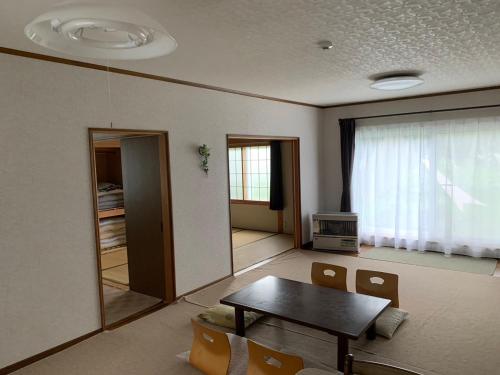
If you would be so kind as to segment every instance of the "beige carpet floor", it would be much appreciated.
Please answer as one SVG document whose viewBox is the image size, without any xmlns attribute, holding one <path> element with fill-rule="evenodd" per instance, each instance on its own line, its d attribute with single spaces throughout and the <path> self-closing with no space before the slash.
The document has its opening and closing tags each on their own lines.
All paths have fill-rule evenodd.
<svg viewBox="0 0 500 375">
<path fill-rule="evenodd" d="M 235 249 L 266 238 L 276 235 L 276 233 L 260 231 L 250 230 L 241 230 L 232 233 L 232 238 L 233 248 Z"/>
<path fill-rule="evenodd" d="M 371 248 L 370 251 L 360 253 L 360 257 L 371 259 L 402 263 L 459 271 L 489 275 L 493 275 L 497 266 L 497 260 L 490 258 L 476 258 L 468 256 L 458 255 L 447 256 L 442 253 L 434 252 L 430 252 L 408 251 L 404 249 L 397 249 L 385 247 Z"/>
<path fill-rule="evenodd" d="M 235 272 L 251 266 L 264 260 L 275 256 L 293 248 L 294 246 L 294 240 L 292 235 L 284 234 L 273 234 L 273 235 L 254 241 L 243 246 L 239 247 L 233 249 L 233 265 Z"/>
<path fill-rule="evenodd" d="M 353 291 L 355 270 L 359 268 L 372 269 L 400 274 L 400 306 L 410 312 L 409 320 L 402 325 L 392 340 L 378 338 L 374 341 L 361 340 L 350 342 L 352 352 L 359 358 L 374 359 L 419 370 L 424 374 L 456 375 L 461 374 L 498 374 L 500 367 L 500 322 L 498 318 L 500 302 L 500 278 L 474 274 L 318 252 L 292 250 L 278 257 L 271 262 L 235 278 L 228 279 L 192 295 L 189 299 L 201 304 L 210 305 L 216 303 L 223 296 L 269 274 L 302 281 L 309 281 L 310 266 L 313 261 L 330 262 L 348 267 L 348 288 Z M 192 337 L 189 321 L 204 309 L 187 301 L 181 301 L 118 329 L 95 336 L 64 351 L 17 371 L 21 375 L 40 375 L 65 374 L 78 375 L 99 374 L 116 375 L 149 374 L 153 375 L 176 374 L 199 374 L 199 372 L 177 361 L 174 355 L 190 348 Z M 307 363 L 313 362 L 324 368 L 332 367 L 336 360 L 336 338 L 313 330 L 271 319 L 263 319 L 247 330 L 248 336 L 267 345 L 286 348 L 305 357 Z"/>
</svg>

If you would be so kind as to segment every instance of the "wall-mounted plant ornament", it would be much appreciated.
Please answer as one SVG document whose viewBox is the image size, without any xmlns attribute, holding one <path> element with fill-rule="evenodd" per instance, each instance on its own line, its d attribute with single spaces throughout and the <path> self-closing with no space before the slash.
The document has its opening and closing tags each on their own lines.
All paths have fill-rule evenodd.
<svg viewBox="0 0 500 375">
<path fill-rule="evenodd" d="M 208 174 L 209 169 L 208 164 L 208 159 L 210 155 L 210 148 L 205 144 L 201 145 L 203 146 L 199 146 L 198 151 L 201 159 L 201 163 L 200 165 L 206 174 Z"/>
</svg>

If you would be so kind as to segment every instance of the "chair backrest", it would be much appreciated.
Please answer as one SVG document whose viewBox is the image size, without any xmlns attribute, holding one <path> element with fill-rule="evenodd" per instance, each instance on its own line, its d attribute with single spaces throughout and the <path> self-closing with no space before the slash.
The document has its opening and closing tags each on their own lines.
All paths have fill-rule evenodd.
<svg viewBox="0 0 500 375">
<path fill-rule="evenodd" d="M 404 369 L 399 367 L 389 365 L 376 362 L 355 360 L 352 354 L 346 356 L 344 371 L 344 375 L 354 375 L 352 374 L 361 375 L 422 375 L 422 374 Z"/>
<path fill-rule="evenodd" d="M 337 289 L 347 291 L 347 268 L 341 266 L 317 262 L 313 262 L 311 269 L 311 279 L 313 284 Z"/>
<path fill-rule="evenodd" d="M 249 357 L 247 375 L 294 375 L 305 367 L 302 358 L 298 356 L 283 353 L 258 344 L 248 339 L 248 351 Z"/>
<path fill-rule="evenodd" d="M 231 349 L 228 337 L 224 332 L 217 331 L 202 325 L 194 320 L 191 320 L 194 335 L 193 342 L 189 359 L 190 364 L 207 375 L 227 375 L 231 358 Z"/>
<path fill-rule="evenodd" d="M 392 301 L 391 306 L 396 308 L 399 307 L 398 284 L 398 275 L 389 273 L 367 270 L 357 270 L 356 275 L 356 292 L 362 294 L 389 299 Z"/>
</svg>

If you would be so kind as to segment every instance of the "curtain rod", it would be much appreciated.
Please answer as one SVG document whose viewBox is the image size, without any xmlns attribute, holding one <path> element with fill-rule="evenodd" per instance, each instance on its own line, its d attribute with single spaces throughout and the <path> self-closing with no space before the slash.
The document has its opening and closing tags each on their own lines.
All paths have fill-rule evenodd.
<svg viewBox="0 0 500 375">
<path fill-rule="evenodd" d="M 436 113 L 454 111 L 460 111 L 467 110 L 480 109 L 500 107 L 500 104 L 495 104 L 493 105 L 474 106 L 468 107 L 452 108 L 421 111 L 410 112 L 391 114 L 376 115 L 370 116 L 355 117 L 350 119 L 356 120 L 369 119 L 377 118 L 392 117 L 397 116 L 410 115 L 432 113 Z"/>
</svg>

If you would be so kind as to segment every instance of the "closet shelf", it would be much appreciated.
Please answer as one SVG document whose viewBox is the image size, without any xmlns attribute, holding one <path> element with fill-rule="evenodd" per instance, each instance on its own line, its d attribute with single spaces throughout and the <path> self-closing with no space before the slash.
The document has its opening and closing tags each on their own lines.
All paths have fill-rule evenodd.
<svg viewBox="0 0 500 375">
<path fill-rule="evenodd" d="M 103 210 L 98 212 L 98 215 L 99 219 L 107 218 L 112 217 L 121 216 L 125 215 L 125 211 L 124 208 L 115 208 L 117 209 Z"/>
</svg>

